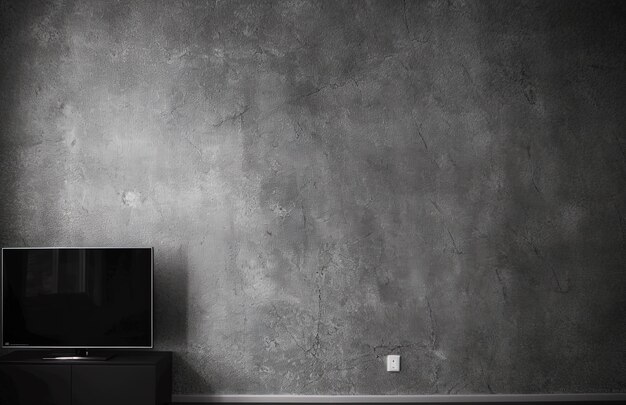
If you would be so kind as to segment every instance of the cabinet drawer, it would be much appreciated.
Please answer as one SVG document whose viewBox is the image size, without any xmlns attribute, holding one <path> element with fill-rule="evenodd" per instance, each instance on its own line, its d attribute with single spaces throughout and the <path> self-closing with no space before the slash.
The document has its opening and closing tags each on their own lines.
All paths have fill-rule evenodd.
<svg viewBox="0 0 626 405">
<path fill-rule="evenodd" d="M 12 365 L 1 364 L 0 369 L 0 404 L 14 405 L 67 405 L 71 403 L 70 393 L 71 379 L 71 365 L 32 365 L 26 364 L 20 365 L 10 364 Z"/>
<path fill-rule="evenodd" d="M 72 365 L 72 405 L 155 405 L 155 371 L 153 366 L 131 365 Z"/>
</svg>

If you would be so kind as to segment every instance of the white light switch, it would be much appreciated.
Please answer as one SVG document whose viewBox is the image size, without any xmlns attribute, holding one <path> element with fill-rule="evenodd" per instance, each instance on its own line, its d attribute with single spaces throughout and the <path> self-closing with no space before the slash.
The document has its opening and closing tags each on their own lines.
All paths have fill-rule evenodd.
<svg viewBox="0 0 626 405">
<path fill-rule="evenodd" d="M 400 355 L 388 355 L 387 358 L 387 371 L 390 372 L 399 372 L 400 370 Z"/>
</svg>

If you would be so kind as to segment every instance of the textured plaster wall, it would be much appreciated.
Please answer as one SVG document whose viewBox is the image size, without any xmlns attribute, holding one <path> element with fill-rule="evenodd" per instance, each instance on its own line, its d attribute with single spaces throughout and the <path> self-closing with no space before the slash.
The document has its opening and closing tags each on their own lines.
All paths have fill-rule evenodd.
<svg viewBox="0 0 626 405">
<path fill-rule="evenodd" d="M 155 246 L 155 348 L 175 351 L 174 386 L 176 393 L 294 393 L 349 394 L 602 392 L 626 391 L 626 151 L 625 6 L 622 2 L 524 1 L 56 1 L 0 1 L 0 245 L 5 246 Z M 402 373 L 385 373 L 384 355 L 402 354 Z"/>
</svg>

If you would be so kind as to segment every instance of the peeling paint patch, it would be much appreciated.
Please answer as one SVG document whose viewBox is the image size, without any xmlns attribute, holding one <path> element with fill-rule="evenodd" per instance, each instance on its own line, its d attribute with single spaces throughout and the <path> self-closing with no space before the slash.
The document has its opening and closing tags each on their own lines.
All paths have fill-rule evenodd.
<svg viewBox="0 0 626 405">
<path fill-rule="evenodd" d="M 273 203 L 270 207 L 270 208 L 274 214 L 282 219 L 284 219 L 290 215 L 294 207 L 293 206 L 289 207 L 284 207 L 277 203 Z"/>
<path fill-rule="evenodd" d="M 435 356 L 442 360 L 447 360 L 447 357 L 445 353 L 441 350 L 434 350 L 433 352 Z"/>
<path fill-rule="evenodd" d="M 122 200 L 123 204 L 132 208 L 137 208 L 142 204 L 141 195 L 139 192 L 133 191 L 126 191 L 122 193 Z"/>
</svg>

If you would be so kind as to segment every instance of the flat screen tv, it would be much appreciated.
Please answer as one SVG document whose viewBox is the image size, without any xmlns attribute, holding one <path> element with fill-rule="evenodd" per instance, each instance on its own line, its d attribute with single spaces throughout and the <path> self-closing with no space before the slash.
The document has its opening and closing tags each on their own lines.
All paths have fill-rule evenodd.
<svg viewBox="0 0 626 405">
<path fill-rule="evenodd" d="M 151 348 L 153 344 L 153 248 L 2 248 L 2 348 L 55 348 L 67 349 L 116 348 Z"/>
</svg>

